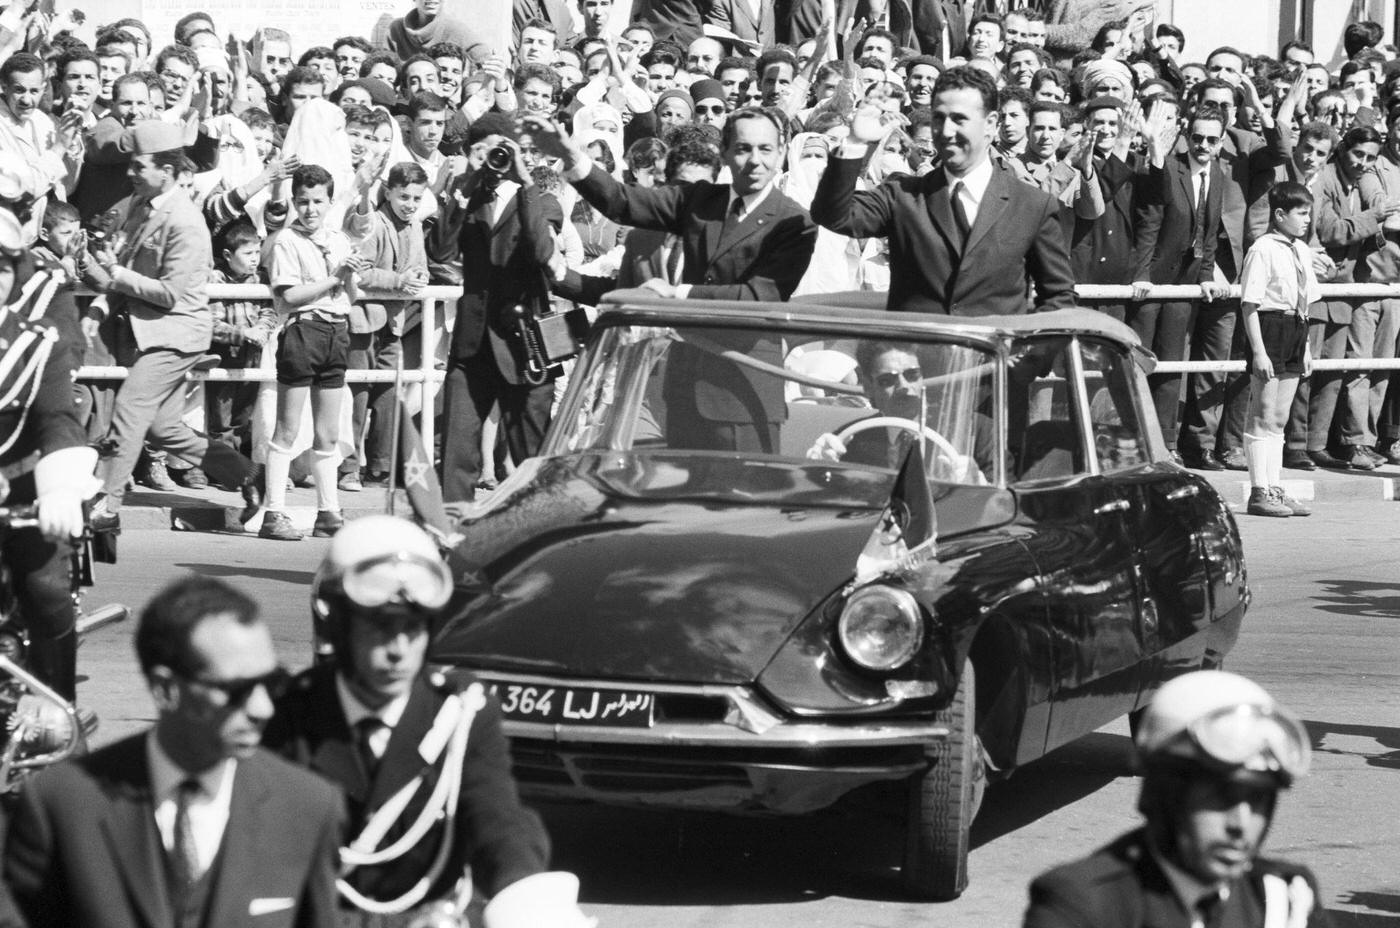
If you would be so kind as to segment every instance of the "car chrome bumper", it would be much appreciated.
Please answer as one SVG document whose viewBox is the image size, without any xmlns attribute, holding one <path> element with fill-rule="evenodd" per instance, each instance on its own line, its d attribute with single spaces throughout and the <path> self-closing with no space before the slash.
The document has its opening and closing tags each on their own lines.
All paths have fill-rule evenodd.
<svg viewBox="0 0 1400 928">
<path fill-rule="evenodd" d="M 630 684 L 613 681 L 560 679 L 538 676 L 477 671 L 476 675 L 484 681 L 559 687 L 573 686 L 632 691 L 643 690 L 655 694 L 664 709 L 669 696 L 705 700 L 716 706 L 714 720 L 659 718 L 651 726 L 631 728 L 596 725 L 539 723 L 507 718 L 502 726 L 508 736 L 539 741 L 739 748 L 853 748 L 925 745 L 948 737 L 948 726 L 928 720 L 861 720 L 830 722 L 785 719 L 771 711 L 748 687 L 733 685 Z"/>
</svg>

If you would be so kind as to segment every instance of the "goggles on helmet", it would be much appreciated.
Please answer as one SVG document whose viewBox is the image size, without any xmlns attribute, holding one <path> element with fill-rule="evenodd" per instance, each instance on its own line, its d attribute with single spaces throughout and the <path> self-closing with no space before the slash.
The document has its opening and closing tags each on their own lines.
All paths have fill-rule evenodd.
<svg viewBox="0 0 1400 928">
<path fill-rule="evenodd" d="M 452 577 L 445 563 L 438 559 L 407 552 L 397 553 L 361 562 L 345 569 L 340 579 L 341 590 L 346 599 L 358 606 L 372 609 L 391 604 L 410 604 L 427 609 L 439 609 L 446 605 L 453 591 Z"/>
<path fill-rule="evenodd" d="M 1307 772 L 1310 760 L 1309 738 L 1304 727 L 1295 717 L 1280 708 L 1246 704 L 1222 708 L 1204 715 L 1187 726 L 1183 734 L 1198 751 L 1201 759 L 1222 767 L 1238 769 L 1254 773 L 1274 774 L 1289 782 Z"/>
</svg>

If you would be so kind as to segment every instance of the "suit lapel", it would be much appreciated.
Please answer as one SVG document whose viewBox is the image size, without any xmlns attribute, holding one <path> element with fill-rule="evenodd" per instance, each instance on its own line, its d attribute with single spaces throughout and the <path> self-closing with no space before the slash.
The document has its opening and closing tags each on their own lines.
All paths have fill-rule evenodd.
<svg viewBox="0 0 1400 928">
<path fill-rule="evenodd" d="M 704 229 L 705 251 L 702 256 L 703 262 L 693 270 L 699 271 L 710 266 L 719 246 L 728 205 L 729 186 L 711 185 L 708 196 L 704 201 L 695 204 L 697 218 L 703 222 Z"/>
<path fill-rule="evenodd" d="M 313 688 L 314 700 L 312 711 L 316 717 L 309 729 L 324 731 L 326 736 L 310 748 L 309 767 L 342 786 L 351 802 L 364 803 L 367 799 L 370 786 L 368 776 L 355 748 L 355 735 L 350 729 L 337 695 L 336 686 L 332 684 Z"/>
<path fill-rule="evenodd" d="M 502 209 L 498 218 L 492 223 L 491 227 L 493 232 L 517 212 L 517 207 L 519 196 L 518 190 L 506 203 Z"/>
<path fill-rule="evenodd" d="M 937 170 L 928 175 L 931 179 L 926 198 L 928 211 L 934 225 L 945 239 L 954 254 L 960 254 L 960 239 L 951 207 L 951 188 L 947 181 L 945 173 L 941 170 Z"/>
<path fill-rule="evenodd" d="M 163 849 L 154 817 L 154 804 L 145 749 L 145 735 L 129 739 L 130 753 L 113 757 L 113 768 L 121 778 L 112 784 L 111 802 L 100 825 L 113 859 L 127 886 L 127 895 L 149 927 L 161 928 L 172 923 Z"/>
<path fill-rule="evenodd" d="M 727 232 L 722 228 L 718 243 L 707 259 L 711 266 L 717 259 L 754 234 L 770 229 L 778 211 L 778 197 L 782 194 L 774 188 L 756 208 L 739 222 L 729 227 Z"/>
<path fill-rule="evenodd" d="M 164 224 L 164 219 L 168 214 L 174 198 L 165 201 L 161 207 L 151 210 L 148 216 L 142 223 L 138 231 L 128 239 L 125 247 L 128 260 L 137 253 L 142 244 Z"/>
<path fill-rule="evenodd" d="M 228 824 L 225 829 L 214 884 L 210 887 L 211 897 L 205 924 L 215 926 L 242 924 L 248 916 L 247 901 L 266 881 L 259 879 L 260 844 L 275 828 L 276 823 L 268 813 L 265 805 L 271 790 L 262 766 L 262 759 L 255 754 L 252 758 L 238 762 L 235 771 Z"/>
<path fill-rule="evenodd" d="M 442 701 L 421 677 L 415 683 L 403 715 L 394 727 L 387 747 L 378 767 L 370 793 L 369 810 L 376 809 L 422 770 L 425 764 L 418 751 L 421 741 L 432 725 Z"/>
<path fill-rule="evenodd" d="M 748 0 L 733 0 L 733 8 L 737 10 L 740 16 L 748 23 L 751 30 L 756 39 L 761 38 L 760 33 L 760 22 L 754 17 L 753 12 Z M 735 32 L 742 37 L 745 34 L 736 28 Z"/>
<path fill-rule="evenodd" d="M 1186 206 L 1186 212 L 1191 217 L 1190 224 L 1194 236 L 1196 232 L 1196 197 L 1192 180 L 1192 174 L 1187 156 L 1182 156 L 1183 160 L 1180 169 L 1177 173 L 1175 181 L 1179 189 L 1179 194 Z"/>
<path fill-rule="evenodd" d="M 964 253 L 972 251 L 980 241 L 998 221 L 1007 208 L 1010 197 L 1010 181 L 1003 170 L 994 165 L 992 175 L 979 205 L 976 218 L 970 229 Z"/>
</svg>

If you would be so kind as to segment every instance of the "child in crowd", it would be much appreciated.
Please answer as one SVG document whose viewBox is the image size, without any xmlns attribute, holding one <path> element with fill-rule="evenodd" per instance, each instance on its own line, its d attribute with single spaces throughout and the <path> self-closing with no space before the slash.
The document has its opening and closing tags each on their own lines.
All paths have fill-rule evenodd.
<svg viewBox="0 0 1400 928">
<path fill-rule="evenodd" d="M 370 266 L 360 277 L 361 287 L 417 295 L 429 282 L 422 224 L 418 217 L 430 182 L 425 170 L 414 161 L 404 161 L 391 167 L 379 198 L 366 189 L 346 217 L 346 231 Z M 401 300 L 368 300 L 355 306 L 351 314 L 351 359 L 355 367 L 385 370 L 418 366 L 421 349 L 420 314 L 417 303 Z M 364 436 L 364 480 L 357 471 L 361 462 L 356 454 L 342 462 L 340 489 L 386 486 L 391 463 L 393 404 L 396 400 L 392 384 L 363 384 L 354 386 L 356 437 Z"/>
<path fill-rule="evenodd" d="M 264 300 L 231 299 L 209 303 L 214 322 L 211 352 L 220 357 L 220 367 L 231 369 L 257 369 L 263 349 L 277 330 L 277 313 L 272 304 Z M 252 458 L 251 437 L 252 416 L 259 385 L 254 382 L 210 382 L 206 384 L 207 434 L 228 444 Z M 211 284 L 258 284 L 264 282 L 259 272 L 262 242 L 251 222 L 242 220 L 230 224 L 221 230 L 214 239 L 215 266 L 210 278 Z"/>
<path fill-rule="evenodd" d="M 293 450 L 309 391 L 314 432 L 312 469 L 319 506 L 312 534 L 329 538 L 343 523 L 337 496 L 337 445 L 341 398 L 349 356 L 349 312 L 359 297 L 358 275 L 370 265 L 354 251 L 341 230 L 323 228 L 323 221 L 335 194 L 333 177 L 323 168 L 315 164 L 301 166 L 292 174 L 292 224 L 277 232 L 271 241 L 268 275 L 278 313 L 288 319 L 279 340 L 276 357 L 278 391 L 276 427 L 268 448 L 266 468 L 266 511 L 259 537 L 296 541 L 302 537 L 285 512 L 286 487 Z"/>
<path fill-rule="evenodd" d="M 1280 183 L 1269 189 L 1270 231 L 1256 242 L 1246 254 L 1241 279 L 1241 307 L 1251 355 L 1251 381 L 1248 430 L 1244 438 L 1251 488 L 1247 509 L 1249 514 L 1275 517 L 1310 516 L 1310 509 L 1284 493 L 1280 485 L 1285 427 L 1299 379 L 1312 371 L 1308 334 L 1309 304 L 1322 298 L 1306 240 L 1312 217 L 1313 197 L 1305 186 L 1292 181 Z"/>
</svg>

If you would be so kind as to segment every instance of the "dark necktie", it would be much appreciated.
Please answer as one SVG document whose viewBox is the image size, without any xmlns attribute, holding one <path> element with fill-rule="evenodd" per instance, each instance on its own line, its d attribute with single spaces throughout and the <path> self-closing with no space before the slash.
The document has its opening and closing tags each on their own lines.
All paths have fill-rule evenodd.
<svg viewBox="0 0 1400 928">
<path fill-rule="evenodd" d="M 726 227 L 732 228 L 740 223 L 743 209 L 743 201 L 741 197 L 736 197 L 730 206 L 725 223 Z"/>
<path fill-rule="evenodd" d="M 203 790 L 198 779 L 190 778 L 181 782 L 177 790 L 175 824 L 171 855 L 172 889 L 182 899 L 191 885 L 199 878 L 200 869 L 194 831 L 190 818 L 190 807 Z"/>
<path fill-rule="evenodd" d="M 387 727 L 383 720 L 376 716 L 368 716 L 356 722 L 355 726 L 357 751 L 367 774 L 372 779 L 378 767 L 379 759 L 372 746 L 372 739 L 378 732 Z"/>
<path fill-rule="evenodd" d="M 683 243 L 679 236 L 673 235 L 668 235 L 669 249 L 666 266 L 667 281 L 673 285 L 681 284 L 681 263 L 684 252 Z"/>
<path fill-rule="evenodd" d="M 961 195 L 966 185 L 961 181 L 956 181 L 953 186 L 951 193 L 951 205 L 954 218 L 959 234 L 960 240 L 959 245 L 961 250 L 965 246 L 971 230 L 971 225 Z"/>
<path fill-rule="evenodd" d="M 1218 890 L 1198 899 L 1195 907 L 1196 911 L 1196 916 L 1203 928 L 1215 928 L 1219 926 L 1224 905 L 1224 901 Z"/>
<path fill-rule="evenodd" d="M 1206 233 L 1206 210 L 1208 191 L 1207 186 L 1208 174 L 1203 172 L 1199 175 L 1200 179 L 1195 212 L 1195 233 L 1193 241 L 1193 256 L 1198 259 L 1202 258 L 1204 254 L 1204 244 Z"/>
</svg>

